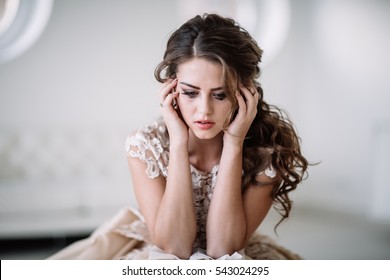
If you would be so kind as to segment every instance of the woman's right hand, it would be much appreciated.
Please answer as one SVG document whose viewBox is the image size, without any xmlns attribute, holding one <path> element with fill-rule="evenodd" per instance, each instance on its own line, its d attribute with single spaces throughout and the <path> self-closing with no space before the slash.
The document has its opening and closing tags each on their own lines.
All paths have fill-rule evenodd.
<svg viewBox="0 0 390 280">
<path fill-rule="evenodd" d="M 164 120 L 166 124 L 168 130 L 171 143 L 178 141 L 184 141 L 188 142 L 188 128 L 187 126 L 180 116 L 180 111 L 177 104 L 175 109 L 173 105 L 174 100 L 178 97 L 179 92 L 175 91 L 177 83 L 177 78 L 175 79 L 169 79 L 165 82 L 163 84 L 160 89 L 160 102 L 161 112 Z"/>
</svg>

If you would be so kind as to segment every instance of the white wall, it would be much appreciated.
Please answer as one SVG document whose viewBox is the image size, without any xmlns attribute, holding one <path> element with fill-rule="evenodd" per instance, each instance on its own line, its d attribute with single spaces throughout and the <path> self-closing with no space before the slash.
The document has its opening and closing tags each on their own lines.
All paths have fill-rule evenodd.
<svg viewBox="0 0 390 280">
<path fill-rule="evenodd" d="M 156 9 L 152 8 L 157 4 L 153 1 L 120 1 L 55 1 L 51 18 L 48 26 L 39 41 L 26 53 L 17 59 L 0 66 L 0 101 L 1 105 L 0 116 L 1 125 L 9 126 L 40 125 L 112 125 L 125 125 L 131 128 L 146 122 L 156 116 L 157 105 L 153 101 L 156 85 L 153 78 L 153 69 L 161 58 L 164 40 L 175 24 L 172 16 L 162 17 L 172 13 L 168 5 L 161 5 Z"/>
<path fill-rule="evenodd" d="M 390 113 L 390 82 L 388 78 L 390 59 L 390 36 L 388 30 L 389 22 L 390 2 L 383 0 L 341 0 L 317 1 L 293 0 L 291 4 L 291 25 L 288 39 L 280 54 L 264 69 L 261 81 L 264 87 L 267 100 L 286 109 L 297 126 L 303 142 L 303 150 L 312 162 L 322 161 L 319 165 L 311 168 L 309 178 L 294 195 L 297 205 L 316 206 L 367 215 L 372 207 L 373 172 L 376 168 L 374 160 L 374 130 L 378 123 L 385 123 L 389 127 Z M 155 96 L 158 87 L 153 77 L 153 70 L 162 57 L 165 40 L 169 34 L 179 23 L 174 1 L 114 1 L 71 0 L 54 2 L 53 12 L 47 28 L 40 39 L 29 51 L 18 58 L 0 66 L 0 127 L 51 127 L 74 126 L 79 128 L 102 127 L 115 127 L 125 130 L 131 130 L 149 122 L 158 116 L 158 101 Z M 388 162 L 382 169 L 390 171 Z"/>
<path fill-rule="evenodd" d="M 371 215 L 373 193 L 375 189 L 374 170 L 380 168 L 390 171 L 390 164 L 379 167 L 374 157 L 375 145 L 374 133 L 379 123 L 388 128 L 390 124 L 390 82 L 388 78 L 390 67 L 390 35 L 387 30 L 390 23 L 388 15 L 390 11 L 390 1 L 340 1 L 293 1 L 293 24 L 289 42 L 279 60 L 265 71 L 265 79 L 270 90 L 276 88 L 275 101 L 281 103 L 287 107 L 296 121 L 303 141 L 303 148 L 311 161 L 321 161 L 321 165 L 311 168 L 309 179 L 296 194 L 299 201 L 313 206 L 344 210 L 364 216 Z"/>
</svg>

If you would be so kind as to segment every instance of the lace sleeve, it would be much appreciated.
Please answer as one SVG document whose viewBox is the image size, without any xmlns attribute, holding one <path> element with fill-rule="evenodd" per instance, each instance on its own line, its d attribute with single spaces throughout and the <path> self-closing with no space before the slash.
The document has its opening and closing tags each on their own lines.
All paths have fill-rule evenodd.
<svg viewBox="0 0 390 280">
<path fill-rule="evenodd" d="M 147 168 L 145 171 L 148 177 L 152 179 L 157 177 L 160 175 L 167 177 L 168 156 L 169 140 L 167 131 L 165 125 L 160 121 L 159 121 L 145 128 L 140 129 L 135 133 L 131 134 L 127 137 L 125 147 L 127 155 L 139 159 L 147 164 Z"/>
</svg>

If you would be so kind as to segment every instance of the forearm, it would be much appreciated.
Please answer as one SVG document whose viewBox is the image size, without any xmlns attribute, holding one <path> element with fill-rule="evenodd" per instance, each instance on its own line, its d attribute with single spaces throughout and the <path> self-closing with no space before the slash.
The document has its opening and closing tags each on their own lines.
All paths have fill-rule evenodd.
<svg viewBox="0 0 390 280">
<path fill-rule="evenodd" d="M 226 144 L 223 149 L 217 181 L 213 193 L 212 199 L 210 205 L 207 222 L 207 252 L 210 256 L 217 257 L 228 253 L 230 254 L 242 248 L 246 232 L 246 227 L 245 216 L 241 191 L 242 161 L 242 149 L 240 145 L 234 145 Z"/>
<path fill-rule="evenodd" d="M 193 204 L 192 183 L 187 148 L 182 145 L 171 145 L 168 173 L 166 188 L 159 207 L 154 228 L 154 241 L 157 246 L 168 252 L 183 258 L 188 257 L 191 252 L 196 233 L 196 225 L 195 212 Z"/>
</svg>

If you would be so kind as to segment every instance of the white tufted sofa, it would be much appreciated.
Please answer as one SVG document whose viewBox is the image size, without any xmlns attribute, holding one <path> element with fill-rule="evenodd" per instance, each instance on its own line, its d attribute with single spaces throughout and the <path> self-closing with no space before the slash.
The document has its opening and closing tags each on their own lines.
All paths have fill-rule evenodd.
<svg viewBox="0 0 390 280">
<path fill-rule="evenodd" d="M 4 129 L 0 130 L 0 238 L 49 237 L 89 233 L 123 206 L 135 203 L 131 186 L 131 180 L 127 167 L 124 146 L 127 131 L 120 129 L 76 129 L 72 128 L 50 129 Z"/>
</svg>

